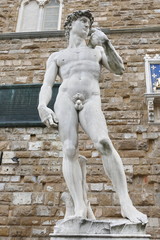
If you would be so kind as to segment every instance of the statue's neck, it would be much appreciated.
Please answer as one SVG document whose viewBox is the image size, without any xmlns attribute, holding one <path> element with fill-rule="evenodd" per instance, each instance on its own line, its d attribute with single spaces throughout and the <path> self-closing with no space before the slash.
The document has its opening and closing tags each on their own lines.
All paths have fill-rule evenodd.
<svg viewBox="0 0 160 240">
<path fill-rule="evenodd" d="M 70 34 L 69 41 L 69 43 L 68 48 L 72 48 L 85 47 L 86 46 L 86 42 L 84 38 L 81 38 L 81 37 L 74 34 Z"/>
</svg>

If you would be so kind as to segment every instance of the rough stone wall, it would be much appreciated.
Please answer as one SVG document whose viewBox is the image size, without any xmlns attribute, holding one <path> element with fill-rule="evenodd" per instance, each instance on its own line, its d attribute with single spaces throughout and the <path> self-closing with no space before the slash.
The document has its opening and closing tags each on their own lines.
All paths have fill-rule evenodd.
<svg viewBox="0 0 160 240">
<path fill-rule="evenodd" d="M 143 58 L 146 53 L 155 54 L 160 51 L 159 44 L 154 40 L 160 38 L 160 33 L 136 33 L 131 34 L 112 34 L 108 36 L 124 60 L 126 70 L 123 76 L 116 76 L 103 69 L 100 82 L 102 99 L 102 105 L 108 126 L 110 136 L 116 148 L 122 157 L 127 178 L 130 195 L 135 205 L 140 210 L 149 216 L 149 224 L 147 229 L 154 239 L 160 239 L 160 224 L 159 220 L 160 214 L 160 187 L 159 182 L 160 164 L 159 166 L 160 152 L 159 148 L 160 140 L 160 125 L 148 125 L 147 120 L 147 108 L 144 97 L 145 89 L 145 85 L 144 62 Z M 48 233 L 53 231 L 53 223 L 64 216 L 64 207 L 60 199 L 61 194 L 66 188 L 62 174 L 62 148 L 57 130 L 49 130 L 46 128 L 0 128 L 0 149 L 4 152 L 2 164 L 0 168 L 0 234 L 4 240 L 15 239 L 23 239 L 30 240 L 47 239 Z M 46 39 L 34 39 L 1 41 L 2 48 L 0 65 L 1 71 L 1 84 L 32 83 L 37 83 L 42 82 L 45 68 L 45 62 L 51 52 L 65 47 L 65 42 L 63 38 L 50 38 Z M 88 158 L 87 167 L 87 181 L 89 185 L 89 197 L 94 211 L 97 218 L 102 219 L 108 217 L 120 217 L 120 210 L 118 200 L 110 181 L 105 177 L 99 153 L 94 148 L 93 144 L 80 128 L 80 141 L 79 145 L 80 153 Z M 15 163 L 10 159 L 15 156 L 19 158 L 19 164 Z"/>
<path fill-rule="evenodd" d="M 147 232 L 151 234 L 153 239 L 160 240 L 160 125 L 149 125 L 148 120 L 144 94 L 146 90 L 145 81 L 144 57 L 146 53 L 152 56 L 160 53 L 159 41 L 160 37 L 160 32 L 150 33 L 136 33 L 109 34 L 108 36 L 124 60 L 125 66 L 125 73 L 121 76 L 116 76 L 103 69 L 100 81 L 102 101 L 102 105 L 111 138 L 123 161 L 128 183 L 129 192 L 135 206 L 150 217 Z M 62 175 L 62 146 L 56 129 L 52 130 L 45 128 L 0 128 L 0 151 L 4 152 L 0 172 L 0 237 L 5 240 L 49 240 L 48 234 L 53 231 L 53 226 L 57 220 L 64 217 L 64 206 L 60 199 L 61 193 L 67 189 Z M 37 38 L 33 39 L 14 39 L 1 41 L 0 58 L 0 84 L 41 83 L 45 72 L 45 62 L 50 54 L 65 47 L 66 43 L 64 38 Z M 88 158 L 87 167 L 87 180 L 89 188 L 88 195 L 95 214 L 98 219 L 120 216 L 120 209 L 118 200 L 110 181 L 105 176 L 99 153 L 94 148 L 92 143 L 80 128 L 80 140 L 79 145 L 80 153 Z M 83 1 L 85 7 L 94 11 L 100 26 L 104 27 L 119 28 L 130 27 L 135 19 L 135 12 L 139 13 L 138 26 L 158 24 L 158 1 L 141 1 Z M 4 13 L 3 32 L 15 31 L 18 1 L 3 1 L 1 6 Z M 70 11 L 83 8 L 80 1 L 69 1 L 64 1 L 66 11 Z M 10 159 L 15 156 L 19 158 L 19 165 Z M 134 6 L 134 13 L 132 17 L 131 6 Z M 9 13 L 9 8 L 16 10 Z M 135 22 L 132 27 L 138 27 Z M 128 19 L 122 18 L 128 15 Z M 141 21 L 146 19 L 146 22 Z"/>
<path fill-rule="evenodd" d="M 95 0 L 82 0 L 84 1 L 76 0 L 63 0 L 63 6 L 62 25 L 67 14 L 75 10 L 85 9 L 87 8 L 94 12 L 95 19 L 96 25 L 106 28 L 124 28 L 135 27 L 154 26 L 160 23 L 160 11 L 159 0 L 138 0 L 140 1 L 132 0 L 106 0 L 108 1 L 100 0 L 101 1 Z M 1 10 L 0 17 L 0 32 L 16 32 L 16 25 L 18 17 L 19 3 L 20 5 L 21 0 L 1 0 L 1 7 L 0 5 Z"/>
</svg>

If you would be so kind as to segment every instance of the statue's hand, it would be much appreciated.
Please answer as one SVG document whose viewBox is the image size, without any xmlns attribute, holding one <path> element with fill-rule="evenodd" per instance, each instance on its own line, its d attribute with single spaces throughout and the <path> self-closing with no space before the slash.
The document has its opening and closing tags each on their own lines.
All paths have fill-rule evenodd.
<svg viewBox="0 0 160 240">
<path fill-rule="evenodd" d="M 58 121 L 54 112 L 49 108 L 45 106 L 38 106 L 38 110 L 41 121 L 49 128 L 52 127 L 57 127 L 58 125 Z"/>
<path fill-rule="evenodd" d="M 98 46 L 96 45 L 102 46 L 102 44 L 109 41 L 108 37 L 100 30 L 96 28 L 92 28 L 91 31 L 91 33 L 90 42 L 93 47 Z"/>
</svg>

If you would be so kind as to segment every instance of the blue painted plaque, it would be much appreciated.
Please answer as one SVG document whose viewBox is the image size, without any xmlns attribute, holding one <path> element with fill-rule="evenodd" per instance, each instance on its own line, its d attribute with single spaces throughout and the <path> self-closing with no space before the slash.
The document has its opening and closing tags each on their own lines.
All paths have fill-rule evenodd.
<svg viewBox="0 0 160 240">
<path fill-rule="evenodd" d="M 152 89 L 154 88 L 158 78 L 160 78 L 160 64 L 154 63 L 155 64 L 150 64 L 150 71 L 151 75 Z"/>
</svg>

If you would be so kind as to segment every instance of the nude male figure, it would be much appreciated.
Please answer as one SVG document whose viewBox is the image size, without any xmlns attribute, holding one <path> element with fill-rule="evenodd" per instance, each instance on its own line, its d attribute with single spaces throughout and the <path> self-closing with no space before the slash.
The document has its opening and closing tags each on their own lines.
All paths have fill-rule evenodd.
<svg viewBox="0 0 160 240">
<path fill-rule="evenodd" d="M 67 48 L 50 56 L 47 62 L 47 67 L 42 87 L 40 92 L 38 109 L 41 120 L 45 123 L 47 127 L 53 127 L 58 125 L 60 137 L 63 145 L 63 174 L 74 204 L 74 210 L 75 216 L 86 218 L 89 216 L 88 211 L 88 207 L 84 198 L 83 190 L 83 178 L 80 164 L 78 160 L 78 125 L 80 125 L 92 140 L 96 149 L 101 153 L 104 168 L 107 175 L 111 179 L 120 201 L 122 216 L 127 218 L 133 222 L 147 222 L 147 216 L 137 210 L 133 205 L 128 193 L 126 179 L 121 159 L 114 147 L 109 137 L 105 119 L 101 109 L 101 105 L 99 81 L 101 66 L 103 66 L 115 74 L 120 75 L 124 73 L 124 68 L 122 60 L 105 34 L 101 31 L 97 29 L 93 29 L 89 44 L 87 46 L 86 41 L 93 22 L 93 18 L 89 10 L 77 11 L 69 15 L 64 26 L 69 37 L 69 43 Z M 53 111 L 47 107 L 52 95 L 52 87 L 58 73 L 63 81 L 60 87 Z"/>
</svg>

